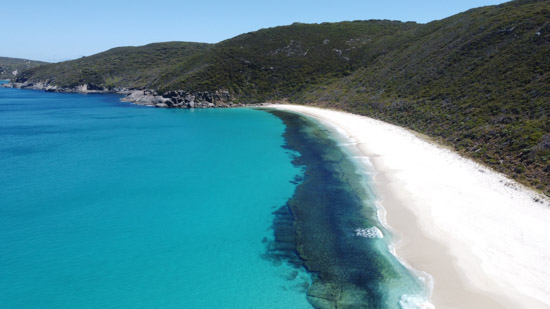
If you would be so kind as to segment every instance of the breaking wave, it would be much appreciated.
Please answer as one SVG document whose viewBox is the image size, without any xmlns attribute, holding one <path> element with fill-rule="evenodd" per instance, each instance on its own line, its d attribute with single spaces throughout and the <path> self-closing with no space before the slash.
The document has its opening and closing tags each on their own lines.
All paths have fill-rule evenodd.
<svg viewBox="0 0 550 309">
<path fill-rule="evenodd" d="M 359 228 L 355 229 L 355 236 L 359 237 L 370 238 L 383 238 L 383 234 L 380 229 L 379 229 L 376 227 L 371 227 L 369 228 Z"/>
</svg>

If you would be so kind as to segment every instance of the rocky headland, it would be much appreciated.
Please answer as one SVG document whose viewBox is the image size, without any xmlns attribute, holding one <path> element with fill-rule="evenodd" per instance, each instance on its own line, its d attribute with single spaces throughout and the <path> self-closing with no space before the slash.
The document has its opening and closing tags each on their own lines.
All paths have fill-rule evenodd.
<svg viewBox="0 0 550 309">
<path fill-rule="evenodd" d="M 89 94 L 98 93 L 112 93 L 126 95 L 120 101 L 135 103 L 133 104 L 164 108 L 223 108 L 253 106 L 262 106 L 264 103 L 250 104 L 234 103 L 230 94 L 228 91 L 217 91 L 211 92 L 207 91 L 195 92 L 191 92 L 183 90 L 175 90 L 162 93 L 152 89 L 131 89 L 119 87 L 111 88 L 102 87 L 91 84 L 85 84 L 72 87 L 62 87 L 44 82 L 33 83 L 29 82 L 22 83 L 13 82 L 4 84 L 0 87 L 11 88 L 41 90 L 48 92 Z"/>
</svg>

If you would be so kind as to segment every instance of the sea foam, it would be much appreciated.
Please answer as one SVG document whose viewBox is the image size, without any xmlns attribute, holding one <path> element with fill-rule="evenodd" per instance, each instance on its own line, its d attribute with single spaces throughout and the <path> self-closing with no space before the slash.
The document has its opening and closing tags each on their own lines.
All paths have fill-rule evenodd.
<svg viewBox="0 0 550 309">
<path fill-rule="evenodd" d="M 435 306 L 428 301 L 427 299 L 422 296 L 418 295 L 410 295 L 404 294 L 403 296 L 402 294 L 399 304 L 400 304 L 400 308 L 405 309 L 435 309 Z"/>
<path fill-rule="evenodd" d="M 359 237 L 370 238 L 383 238 L 383 234 L 380 229 L 379 229 L 376 227 L 371 227 L 369 228 L 359 228 L 355 229 L 355 236 Z"/>
</svg>

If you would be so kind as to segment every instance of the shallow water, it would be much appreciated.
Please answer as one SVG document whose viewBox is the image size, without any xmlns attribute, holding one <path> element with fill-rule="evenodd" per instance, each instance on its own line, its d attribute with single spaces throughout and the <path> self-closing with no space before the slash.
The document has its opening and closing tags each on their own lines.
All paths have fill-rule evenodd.
<svg viewBox="0 0 550 309">
<path fill-rule="evenodd" d="M 292 151 L 282 148 L 285 127 L 280 119 L 266 112 L 247 109 L 215 110 L 172 110 L 141 107 L 119 102 L 119 97 L 112 95 L 75 95 L 0 88 L 0 298 L 0 308 L 311 308 L 303 291 L 310 280 L 310 275 L 285 263 L 276 266 L 264 257 L 266 242 L 272 238 L 273 212 L 293 194 L 296 184 L 292 182 L 303 170 L 291 164 Z"/>
<path fill-rule="evenodd" d="M 352 155 L 339 144 L 336 132 L 329 131 L 323 126 L 312 120 L 296 114 L 277 111 L 270 111 L 285 121 L 287 128 L 285 134 L 287 147 L 301 154 L 295 158 L 294 164 L 304 167 L 304 177 L 292 198 L 280 211 L 287 210 L 294 220 L 295 239 L 290 239 L 294 244 L 303 266 L 313 274 L 313 285 L 307 290 L 308 300 L 318 308 L 419 308 L 425 304 L 428 292 L 423 282 L 392 255 L 389 249 L 392 239 L 391 235 L 379 221 L 376 197 L 369 188 L 372 175 L 361 169 L 360 162 L 352 160 Z M 284 235 L 289 228 L 288 219 L 289 215 L 283 214 L 282 220 L 275 220 L 275 227 Z M 288 247 L 289 238 L 275 239 L 275 243 L 283 244 L 283 248 Z"/>
</svg>

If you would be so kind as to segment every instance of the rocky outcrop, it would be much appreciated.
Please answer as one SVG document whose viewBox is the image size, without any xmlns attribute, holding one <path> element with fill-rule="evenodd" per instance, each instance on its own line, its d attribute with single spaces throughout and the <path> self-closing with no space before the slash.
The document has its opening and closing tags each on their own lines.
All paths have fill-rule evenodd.
<svg viewBox="0 0 550 309">
<path fill-rule="evenodd" d="M 181 90 L 177 90 L 175 91 L 170 91 L 163 94 L 164 98 L 168 99 L 167 103 L 168 107 L 179 108 L 200 108 L 223 107 L 228 107 L 234 105 L 231 101 L 231 97 L 228 91 L 202 92 L 196 92 L 192 93 Z"/>
<path fill-rule="evenodd" d="M 171 99 L 165 98 L 152 90 L 130 90 L 126 97 L 125 97 L 120 100 L 127 102 L 131 102 L 140 105 L 150 106 L 165 107 L 169 107 L 168 103 Z"/>
<path fill-rule="evenodd" d="M 104 87 L 100 87 L 92 84 L 87 84 L 79 85 L 72 87 L 63 87 L 51 84 L 47 82 L 22 82 L 24 83 L 11 82 L 13 83 L 3 84 L 2 87 L 9 88 L 30 89 L 39 90 L 43 90 L 49 92 L 77 93 L 100 93 L 119 92 L 116 90 L 110 90 Z M 121 88 L 117 90 L 122 90 Z"/>
<path fill-rule="evenodd" d="M 153 90 L 148 89 L 146 90 L 130 90 L 126 97 L 120 100 L 141 105 L 170 108 L 226 108 L 233 107 L 256 106 L 262 106 L 262 103 L 256 104 L 238 104 L 231 101 L 232 97 L 228 91 L 220 91 L 210 92 L 206 91 L 200 92 L 191 92 L 180 90 L 171 91 L 161 94 Z"/>
<path fill-rule="evenodd" d="M 1 87 L 12 88 L 42 90 L 49 92 L 72 93 L 81 93 L 85 94 L 92 93 L 114 93 L 126 95 L 121 101 L 130 102 L 140 105 L 168 108 L 222 108 L 252 106 L 262 106 L 262 103 L 256 104 L 243 104 L 233 103 L 231 95 L 228 91 L 218 91 L 210 92 L 206 91 L 200 92 L 191 92 L 180 90 L 170 91 L 162 94 L 152 89 L 145 89 L 109 88 L 98 86 L 91 84 L 85 84 L 72 87 L 61 87 L 56 85 L 52 85 L 47 82 L 26 82 L 22 83 L 12 82 L 13 83 L 2 84 Z"/>
</svg>

